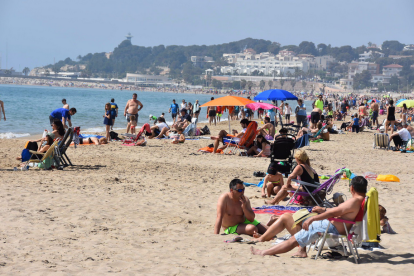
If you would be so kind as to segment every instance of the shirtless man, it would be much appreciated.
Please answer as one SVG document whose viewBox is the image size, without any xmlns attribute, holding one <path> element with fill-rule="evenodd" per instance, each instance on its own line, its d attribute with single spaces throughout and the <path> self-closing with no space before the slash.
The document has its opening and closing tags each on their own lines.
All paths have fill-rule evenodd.
<svg viewBox="0 0 414 276">
<path fill-rule="evenodd" d="M 256 220 L 255 219 L 255 215 L 251 207 L 249 199 L 243 195 L 245 188 L 243 182 L 239 179 L 233 179 L 229 185 L 230 191 L 221 195 L 218 201 L 217 208 L 217 215 L 214 230 L 214 234 L 220 234 L 220 228 L 223 228 L 225 234 L 234 234 L 238 235 L 243 234 L 252 235 L 255 233 L 262 233 L 266 232 L 266 227 Z"/>
<path fill-rule="evenodd" d="M 67 103 L 66 99 L 62 99 L 63 108 L 68 109 L 68 111 L 70 107 L 69 106 Z"/>
<path fill-rule="evenodd" d="M 1 111 L 3 114 L 4 121 L 6 121 L 6 119 L 4 107 L 4 102 L 0 100 L 0 121 L 1 119 Z"/>
<path fill-rule="evenodd" d="M 264 120 L 264 127 L 263 125 L 260 129 L 259 127 L 260 134 L 262 134 L 265 138 L 265 139 L 269 140 L 273 140 L 273 138 L 275 135 L 275 128 L 273 124 L 271 122 L 269 117 L 265 117 Z"/>
<path fill-rule="evenodd" d="M 372 111 L 373 111 L 372 115 L 373 125 L 376 123 L 377 128 L 379 127 L 378 118 L 379 111 L 379 107 L 378 103 L 374 100 L 372 100 L 371 107 Z"/>
<path fill-rule="evenodd" d="M 262 250 L 251 248 L 252 254 L 262 256 L 279 254 L 288 252 L 298 246 L 298 251 L 293 256 L 303 258 L 307 257 L 306 246 L 312 243 L 319 237 L 319 233 L 324 233 L 328 227 L 329 223 L 328 218 L 337 218 L 355 222 L 357 215 L 360 215 L 361 206 L 367 191 L 367 180 L 361 176 L 356 176 L 351 180 L 350 191 L 353 197 L 336 207 L 328 209 L 324 207 L 315 206 L 312 211 L 319 214 L 303 220 L 293 227 L 295 223 L 291 214 L 285 213 L 273 223 L 263 235 L 258 234 L 254 234 L 256 241 L 267 241 L 271 239 L 277 234 L 286 229 L 292 236 L 290 239 L 267 250 Z M 333 221 L 329 228 L 328 233 L 346 235 L 344 226 L 342 222 Z M 348 231 L 350 230 L 352 224 L 346 224 Z"/>
<path fill-rule="evenodd" d="M 131 126 L 130 117 L 131 115 L 135 115 L 138 122 L 138 111 L 140 111 L 143 107 L 142 103 L 141 102 L 137 100 L 137 95 L 138 94 L 134 93 L 131 100 L 128 100 L 127 104 L 126 104 L 124 112 L 124 117 L 125 115 L 128 123 L 127 126 L 127 132 L 128 134 Z"/>
</svg>

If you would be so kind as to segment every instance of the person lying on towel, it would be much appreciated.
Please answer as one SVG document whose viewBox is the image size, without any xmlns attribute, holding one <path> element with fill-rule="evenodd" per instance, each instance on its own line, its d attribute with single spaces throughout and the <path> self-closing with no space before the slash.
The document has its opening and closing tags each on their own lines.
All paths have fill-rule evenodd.
<svg viewBox="0 0 414 276">
<path fill-rule="evenodd" d="M 361 176 L 357 176 L 352 179 L 350 186 L 350 191 L 353 197 L 336 207 L 328 209 L 324 207 L 315 206 L 309 216 L 298 218 L 295 222 L 293 213 L 285 213 L 273 223 L 263 235 L 258 234 L 254 234 L 258 241 L 262 241 L 269 240 L 277 234 L 286 229 L 292 235 L 290 239 L 271 248 L 266 250 L 261 250 L 251 247 L 252 254 L 257 255 L 274 255 L 288 252 L 298 246 L 300 247 L 293 257 L 303 258 L 307 257 L 306 247 L 318 239 L 320 233 L 324 233 L 329 226 L 328 233 L 345 235 L 346 231 L 342 222 L 332 221 L 332 224 L 329 224 L 329 218 L 336 218 L 353 221 L 362 219 L 363 211 L 362 205 L 367 191 L 367 180 Z M 350 230 L 352 224 L 346 224 L 348 231 Z"/>
<path fill-rule="evenodd" d="M 255 219 L 255 214 L 252 209 L 248 198 L 244 194 L 245 187 L 243 183 L 240 179 L 233 179 L 229 185 L 230 191 L 221 195 L 218 201 L 217 208 L 217 215 L 214 230 L 214 234 L 220 234 L 220 228 L 223 228 L 225 234 L 234 234 L 238 235 L 242 234 L 246 234 L 251 236 L 255 233 L 263 233 L 266 231 L 266 227 Z"/>
</svg>

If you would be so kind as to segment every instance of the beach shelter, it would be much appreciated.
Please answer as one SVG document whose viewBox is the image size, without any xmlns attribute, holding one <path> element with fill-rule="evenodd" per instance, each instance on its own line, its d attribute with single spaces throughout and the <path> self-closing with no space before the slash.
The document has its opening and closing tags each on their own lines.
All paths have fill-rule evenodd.
<svg viewBox="0 0 414 276">
<path fill-rule="evenodd" d="M 226 107 L 245 106 L 248 104 L 255 103 L 255 102 L 246 98 L 234 96 L 226 96 L 224 97 L 218 98 L 208 102 L 200 106 L 200 107 L 219 106 Z M 228 115 L 229 127 L 229 132 L 231 131 L 230 128 L 230 111 Z"/>
<path fill-rule="evenodd" d="M 402 102 L 408 100 L 406 99 L 401 99 L 397 101 L 396 104 L 397 105 Z"/>
<path fill-rule="evenodd" d="M 403 104 L 406 104 L 407 108 L 411 108 L 414 107 L 414 100 L 407 100 L 403 101 L 398 104 L 397 103 L 397 107 L 403 107 Z"/>
<path fill-rule="evenodd" d="M 254 111 L 258 110 L 260 108 L 267 110 L 275 108 L 279 109 L 279 108 L 271 104 L 267 103 L 260 103 L 254 102 L 256 103 L 251 103 L 246 105 L 246 107 Z"/>
<path fill-rule="evenodd" d="M 296 100 L 299 98 L 297 97 L 291 93 L 285 90 L 277 89 L 270 89 L 272 90 L 267 90 L 260 93 L 256 96 L 255 95 L 254 100 L 284 100 L 282 101 L 291 100 Z"/>
</svg>

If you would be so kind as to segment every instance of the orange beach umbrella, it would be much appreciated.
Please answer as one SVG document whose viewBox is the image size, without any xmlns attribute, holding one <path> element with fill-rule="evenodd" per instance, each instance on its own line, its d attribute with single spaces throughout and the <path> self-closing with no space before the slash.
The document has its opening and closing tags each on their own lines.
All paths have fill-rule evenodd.
<svg viewBox="0 0 414 276">
<path fill-rule="evenodd" d="M 208 102 L 200 106 L 201 107 L 217 106 L 228 107 L 240 106 L 244 106 L 251 103 L 256 103 L 253 101 L 242 97 L 232 96 L 227 96 L 219 98 L 218 98 Z M 229 133 L 230 131 L 230 109 L 229 111 L 228 117 L 229 125 Z"/>
<path fill-rule="evenodd" d="M 256 103 L 253 101 L 242 97 L 232 96 L 226 96 L 224 97 L 218 98 L 201 105 L 201 107 L 216 106 L 244 106 L 250 103 Z"/>
</svg>

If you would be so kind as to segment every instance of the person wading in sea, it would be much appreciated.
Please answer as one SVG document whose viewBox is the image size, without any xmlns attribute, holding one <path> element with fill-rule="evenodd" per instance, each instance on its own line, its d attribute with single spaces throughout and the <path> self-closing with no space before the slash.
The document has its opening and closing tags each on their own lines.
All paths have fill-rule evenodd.
<svg viewBox="0 0 414 276">
<path fill-rule="evenodd" d="M 124 114 L 126 117 L 128 123 L 127 128 L 127 132 L 128 134 L 131 126 L 130 117 L 131 115 L 135 115 L 136 117 L 137 123 L 138 121 L 138 113 L 143 107 L 142 103 L 141 102 L 137 100 L 137 95 L 135 92 L 132 97 L 132 99 L 128 100 L 128 101 L 125 107 Z"/>
</svg>

